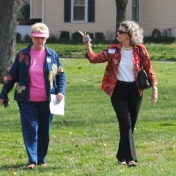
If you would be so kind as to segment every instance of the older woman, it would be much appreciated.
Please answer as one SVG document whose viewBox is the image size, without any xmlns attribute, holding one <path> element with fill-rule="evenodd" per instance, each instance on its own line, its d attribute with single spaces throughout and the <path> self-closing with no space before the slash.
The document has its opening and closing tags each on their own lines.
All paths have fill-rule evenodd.
<svg viewBox="0 0 176 176">
<path fill-rule="evenodd" d="M 57 96 L 58 103 L 63 99 L 65 91 L 66 83 L 66 78 L 57 53 L 53 50 L 45 46 L 46 40 L 49 36 L 49 32 L 48 28 L 45 24 L 39 23 L 35 23 L 31 28 L 31 34 L 32 44 L 21 50 L 17 55 L 10 71 L 5 80 L 0 96 L 0 104 L 3 104 L 8 101 L 8 94 L 16 82 L 16 88 L 14 98 L 18 103 L 21 119 L 22 131 L 25 145 L 28 157 L 28 163 L 29 163 L 27 168 L 34 169 L 37 163 L 42 166 L 46 166 L 46 157 L 48 149 L 49 141 L 49 136 L 50 126 L 53 116 L 50 112 L 49 106 L 50 98 L 50 94 L 56 94 Z"/>
<path fill-rule="evenodd" d="M 117 33 L 119 44 L 112 44 L 101 52 L 97 54 L 93 52 L 90 42 L 89 34 L 84 34 L 80 31 L 79 31 L 83 38 L 83 42 L 85 43 L 87 51 L 87 57 L 91 63 L 99 63 L 108 62 L 102 83 L 102 90 L 110 96 L 112 105 L 115 111 L 119 123 L 120 137 L 119 146 L 116 157 L 119 165 L 136 166 L 137 158 L 133 137 L 134 128 L 136 123 L 140 107 L 141 106 L 143 90 L 139 87 L 138 74 L 141 69 L 140 66 L 140 60 L 139 47 L 142 51 L 143 61 L 143 67 L 147 73 L 149 77 L 152 87 L 152 96 L 151 96 L 153 106 L 156 102 L 158 97 L 157 87 L 157 80 L 152 68 L 152 65 L 147 51 L 144 45 L 142 45 L 143 39 L 143 31 L 135 22 L 131 21 L 125 21 L 121 23 Z"/>
</svg>

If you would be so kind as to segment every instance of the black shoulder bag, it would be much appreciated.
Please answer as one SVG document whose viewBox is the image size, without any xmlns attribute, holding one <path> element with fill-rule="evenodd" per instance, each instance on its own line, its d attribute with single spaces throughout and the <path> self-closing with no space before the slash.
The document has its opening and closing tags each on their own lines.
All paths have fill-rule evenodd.
<svg viewBox="0 0 176 176">
<path fill-rule="evenodd" d="M 141 89 L 147 89 L 151 87 L 151 85 L 150 81 L 146 72 L 143 68 L 142 61 L 142 51 L 140 47 L 139 46 L 140 58 L 140 65 L 141 69 L 138 74 L 139 86 Z"/>
</svg>

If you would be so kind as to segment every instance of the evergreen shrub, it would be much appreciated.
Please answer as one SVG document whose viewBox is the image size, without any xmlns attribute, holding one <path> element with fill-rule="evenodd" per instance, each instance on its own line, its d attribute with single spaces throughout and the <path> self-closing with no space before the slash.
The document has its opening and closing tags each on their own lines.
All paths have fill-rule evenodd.
<svg viewBox="0 0 176 176">
<path fill-rule="evenodd" d="M 163 43 L 167 44 L 174 43 L 175 39 L 174 37 L 160 36 L 160 37 L 146 36 L 144 38 L 144 43 Z"/>
</svg>

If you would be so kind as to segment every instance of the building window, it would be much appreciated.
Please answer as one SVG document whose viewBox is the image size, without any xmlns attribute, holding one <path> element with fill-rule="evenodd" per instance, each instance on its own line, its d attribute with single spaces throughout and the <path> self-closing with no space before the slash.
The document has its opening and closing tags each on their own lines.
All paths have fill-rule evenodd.
<svg viewBox="0 0 176 176">
<path fill-rule="evenodd" d="M 20 6 L 17 12 L 17 21 L 19 25 L 29 25 L 30 23 L 30 2 L 29 0 L 23 1 L 25 0 L 21 1 L 20 2 Z"/>
<path fill-rule="evenodd" d="M 81 22 L 79 23 L 86 22 L 94 22 L 95 20 L 95 0 L 64 0 L 64 22 Z"/>
<path fill-rule="evenodd" d="M 138 22 L 139 22 L 139 0 L 132 0 L 132 20 Z"/>
<path fill-rule="evenodd" d="M 75 21 L 81 21 L 85 22 L 88 20 L 86 19 L 87 13 L 87 0 L 73 0 L 72 3 L 72 15 L 71 13 L 72 17 L 72 21 L 74 22 Z"/>
</svg>

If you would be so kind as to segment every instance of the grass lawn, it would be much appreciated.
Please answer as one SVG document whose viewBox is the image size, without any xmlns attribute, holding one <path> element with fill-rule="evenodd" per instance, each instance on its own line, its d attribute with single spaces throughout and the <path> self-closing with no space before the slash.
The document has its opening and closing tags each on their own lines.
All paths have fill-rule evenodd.
<svg viewBox="0 0 176 176">
<path fill-rule="evenodd" d="M 56 115 L 51 126 L 50 145 L 47 157 L 48 167 L 44 168 L 38 167 L 34 170 L 26 170 L 27 162 L 27 157 L 22 138 L 18 109 L 16 103 L 13 99 L 13 91 L 9 94 L 10 100 L 10 105 L 6 110 L 1 106 L 0 115 L 0 176 L 13 176 L 11 175 L 26 176 L 32 175 L 41 176 L 118 176 L 122 175 L 129 176 L 176 176 L 176 119 L 175 121 L 176 113 L 175 105 L 176 89 L 176 63 L 164 62 L 159 62 L 153 61 L 153 66 L 159 82 L 158 90 L 159 92 L 159 99 L 156 106 L 152 107 L 150 101 L 151 89 L 144 91 L 143 102 L 135 130 L 134 136 L 139 163 L 136 168 L 129 168 L 118 165 L 115 157 L 119 138 L 119 132 L 117 120 L 114 112 L 110 103 L 110 98 L 100 89 L 106 63 L 102 64 L 91 64 L 85 59 L 62 59 L 62 63 L 67 77 L 66 104 L 65 109 L 65 116 L 60 116 Z"/>
<path fill-rule="evenodd" d="M 176 61 L 176 43 L 170 44 L 155 44 L 151 43 L 153 44 L 146 44 L 146 47 L 152 60 L 172 60 Z M 83 58 L 85 54 L 85 48 L 84 44 L 47 44 L 47 46 L 52 48 L 58 53 L 61 58 Z M 95 52 L 99 52 L 103 50 L 102 49 L 106 48 L 109 44 L 94 44 L 94 42 L 92 47 Z M 20 43 L 16 45 L 16 52 L 18 52 L 23 48 L 27 46 L 27 44 L 25 43 Z"/>
</svg>

